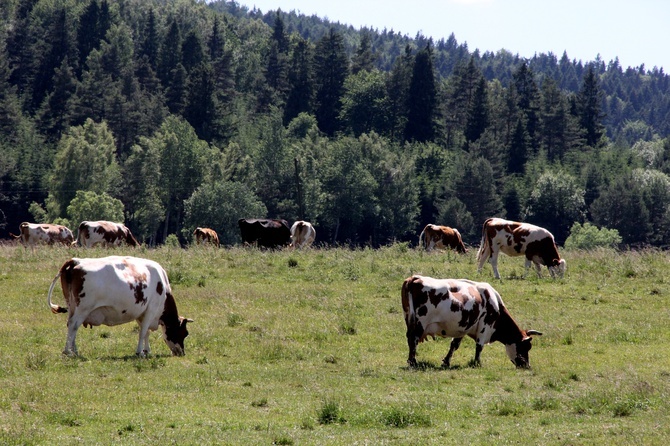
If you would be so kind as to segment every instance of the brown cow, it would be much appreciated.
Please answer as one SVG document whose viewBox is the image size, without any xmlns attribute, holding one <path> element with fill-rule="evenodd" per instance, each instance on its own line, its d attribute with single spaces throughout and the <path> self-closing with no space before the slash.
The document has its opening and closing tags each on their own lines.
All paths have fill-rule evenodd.
<svg viewBox="0 0 670 446">
<path fill-rule="evenodd" d="M 552 234 L 544 228 L 530 224 L 511 221 L 498 218 L 488 218 L 483 225 L 480 248 L 477 255 L 478 267 L 478 273 L 482 270 L 484 264 L 489 257 L 495 278 L 500 279 L 497 265 L 498 253 L 502 252 L 509 256 L 526 256 L 524 277 L 526 276 L 531 264 L 535 265 L 538 277 L 541 277 L 541 265 L 546 265 L 552 277 L 563 277 L 566 269 L 566 261 L 560 257 Z"/>
<path fill-rule="evenodd" d="M 445 226 L 441 226 L 432 224 L 428 224 L 421 233 L 419 239 L 419 245 L 429 251 L 435 248 L 440 249 L 445 249 L 450 248 L 455 250 L 460 253 L 466 253 L 467 249 L 462 241 L 461 235 L 457 229 Z"/>
<path fill-rule="evenodd" d="M 218 235 L 214 229 L 197 227 L 192 234 L 195 238 L 196 244 L 210 243 L 215 245 L 216 247 L 220 247 Z"/>
<path fill-rule="evenodd" d="M 52 224 L 39 224 L 23 222 L 19 225 L 20 235 L 15 235 L 10 233 L 10 235 L 21 242 L 26 249 L 29 245 L 32 249 L 36 244 L 43 244 L 52 245 L 58 243 L 69 246 L 73 243 L 74 239 L 73 235 L 70 229 L 62 225 Z"/>
</svg>

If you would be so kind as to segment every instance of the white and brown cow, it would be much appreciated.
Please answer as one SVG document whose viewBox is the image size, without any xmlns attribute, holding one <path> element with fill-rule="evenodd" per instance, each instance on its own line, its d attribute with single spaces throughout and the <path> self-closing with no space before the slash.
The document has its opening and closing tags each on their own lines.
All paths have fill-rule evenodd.
<svg viewBox="0 0 670 446">
<path fill-rule="evenodd" d="M 497 267 L 498 253 L 502 252 L 509 256 L 526 256 L 524 278 L 533 262 L 539 277 L 541 277 L 541 265 L 546 265 L 552 277 L 563 277 L 566 269 L 566 261 L 560 257 L 552 234 L 547 229 L 530 224 L 511 221 L 498 218 L 488 218 L 483 225 L 481 245 L 477 255 L 478 267 L 478 273 L 482 270 L 484 264 L 488 258 L 492 266 L 495 278 L 500 279 L 500 275 Z"/>
<path fill-rule="evenodd" d="M 197 245 L 204 244 L 212 244 L 219 248 L 220 245 L 218 235 L 214 229 L 197 227 L 193 233 Z"/>
<path fill-rule="evenodd" d="M 531 348 L 531 335 L 542 335 L 536 330 L 523 331 L 513 319 L 506 308 L 499 293 L 488 283 L 459 279 L 436 279 L 419 275 L 415 275 L 405 280 L 402 286 L 402 303 L 407 330 L 406 334 L 409 348 L 408 365 L 413 367 L 417 365 L 416 356 L 417 345 L 428 337 L 453 337 L 449 351 L 443 361 L 443 367 L 448 368 L 453 354 L 459 347 L 463 337 L 467 335 L 475 340 L 476 346 L 474 364 L 479 366 L 481 353 L 484 345 L 498 341 L 505 345 L 506 352 L 510 360 L 518 367 L 530 368 L 528 352 Z"/>
<path fill-rule="evenodd" d="M 10 235 L 21 242 L 26 249 L 29 245 L 31 248 L 38 244 L 46 244 L 48 245 L 61 244 L 69 246 L 73 243 L 74 239 L 72 231 L 65 226 L 54 224 L 41 224 L 22 222 L 19 227 L 20 235 L 15 235 L 10 233 Z"/>
<path fill-rule="evenodd" d="M 112 247 L 119 246 L 124 243 L 134 247 L 139 246 L 139 242 L 135 238 L 131 232 L 124 224 L 107 221 L 84 221 L 79 224 L 77 242 L 80 246 L 90 248 L 95 246 Z"/>
<path fill-rule="evenodd" d="M 316 235 L 315 229 L 312 224 L 306 221 L 298 220 L 292 225 L 290 230 L 291 236 L 290 248 L 307 248 L 314 242 Z"/>
<path fill-rule="evenodd" d="M 421 233 L 419 239 L 419 245 L 429 251 L 436 248 L 439 249 L 453 249 L 460 253 L 466 253 L 467 250 L 462 240 L 460 232 L 457 229 L 446 226 L 441 226 L 428 223 Z"/>
<path fill-rule="evenodd" d="M 184 355 L 184 340 L 188 335 L 186 324 L 193 321 L 179 316 L 166 271 L 153 260 L 131 257 L 112 256 L 102 258 L 73 258 L 65 262 L 52 282 L 48 294 L 48 303 L 53 313 L 68 312 L 68 331 L 64 354 L 77 356 L 76 337 L 79 326 L 97 326 L 102 324 L 112 326 L 134 321 L 138 322 L 140 329 L 136 354 L 140 356 L 150 355 L 149 338 L 149 330 L 154 331 L 160 326 L 163 331 L 164 340 L 174 355 L 180 356 Z M 52 292 L 59 276 L 67 307 L 62 307 L 52 303 Z"/>
</svg>

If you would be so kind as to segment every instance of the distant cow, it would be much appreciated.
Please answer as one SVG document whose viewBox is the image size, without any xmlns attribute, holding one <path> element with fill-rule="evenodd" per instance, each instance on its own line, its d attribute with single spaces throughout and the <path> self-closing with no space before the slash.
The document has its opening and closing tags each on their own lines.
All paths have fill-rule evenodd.
<svg viewBox="0 0 670 446">
<path fill-rule="evenodd" d="M 218 237 L 217 233 L 213 229 L 207 228 L 201 228 L 199 227 L 194 230 L 193 235 L 196 241 L 196 244 L 209 243 L 214 245 L 218 248 L 220 246 Z"/>
<path fill-rule="evenodd" d="M 291 242 L 290 246 L 296 248 L 305 248 L 310 246 L 314 242 L 316 234 L 315 230 L 311 223 L 304 221 L 300 220 L 295 222 L 291 227 L 290 232 Z"/>
<path fill-rule="evenodd" d="M 106 247 L 115 246 L 119 246 L 124 243 L 134 247 L 139 246 L 139 242 L 135 238 L 131 232 L 124 224 L 106 221 L 84 221 L 79 224 L 77 242 L 80 246 L 89 248 L 100 245 Z"/>
<path fill-rule="evenodd" d="M 459 347 L 463 337 L 467 335 L 476 341 L 474 364 L 479 365 L 481 353 L 485 345 L 497 341 L 505 345 L 506 352 L 510 360 L 519 368 L 530 368 L 528 352 L 531 348 L 531 335 L 542 335 L 536 330 L 522 331 L 506 309 L 499 293 L 488 283 L 467 280 L 439 279 L 415 275 L 404 281 L 401 293 L 402 303 L 407 330 L 406 334 L 409 348 L 408 366 L 416 366 L 416 346 L 428 337 L 453 337 L 449 351 L 443 361 L 443 367 L 448 368 L 453 354 Z"/>
<path fill-rule="evenodd" d="M 552 234 L 544 228 L 529 224 L 510 221 L 497 218 L 488 218 L 483 225 L 481 245 L 477 255 L 478 267 L 478 273 L 482 270 L 484 264 L 489 257 L 495 278 L 500 278 L 497 266 L 498 253 L 502 252 L 509 256 L 526 256 L 524 277 L 526 276 L 532 262 L 535 266 L 538 276 L 541 277 L 541 265 L 547 266 L 552 277 L 563 277 L 566 269 L 566 261 L 560 257 Z"/>
<path fill-rule="evenodd" d="M 71 355 L 78 355 L 75 339 L 80 326 L 117 325 L 137 320 L 140 330 L 136 354 L 140 356 L 150 355 L 149 338 L 149 330 L 153 331 L 162 326 L 164 340 L 174 355 L 180 356 L 184 355 L 184 340 L 188 335 L 186 324 L 193 320 L 179 317 L 166 272 L 159 264 L 151 260 L 132 257 L 111 256 L 102 258 L 73 258 L 65 262 L 51 284 L 48 294 L 48 303 L 53 313 L 68 312 L 68 331 L 64 354 Z M 67 308 L 52 303 L 51 297 L 56 281 L 60 277 Z"/>
<path fill-rule="evenodd" d="M 238 223 L 241 233 L 242 240 L 246 244 L 255 244 L 262 247 L 273 248 L 285 246 L 289 245 L 291 233 L 287 221 L 280 219 L 240 219 Z"/>
<path fill-rule="evenodd" d="M 450 248 L 455 250 L 460 253 L 466 253 L 467 249 L 463 243 L 460 233 L 457 229 L 446 226 L 441 226 L 432 224 L 428 224 L 421 233 L 419 239 L 419 245 L 429 251 L 435 248 L 442 249 Z"/>
<path fill-rule="evenodd" d="M 29 246 L 33 247 L 37 244 L 43 244 L 52 245 L 57 243 L 69 246 L 73 243 L 74 239 L 73 234 L 70 229 L 62 225 L 52 224 L 39 224 L 23 222 L 19 225 L 20 235 L 15 235 L 10 233 L 10 235 L 21 242 L 26 249 Z"/>
</svg>

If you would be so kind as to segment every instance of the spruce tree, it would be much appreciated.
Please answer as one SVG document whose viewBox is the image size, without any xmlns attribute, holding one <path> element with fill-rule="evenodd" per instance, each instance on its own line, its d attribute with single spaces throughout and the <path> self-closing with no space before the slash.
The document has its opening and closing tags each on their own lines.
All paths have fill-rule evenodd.
<svg viewBox="0 0 670 446">
<path fill-rule="evenodd" d="M 437 114 L 437 90 L 432 59 L 432 49 L 430 43 L 416 54 L 414 63 L 407 101 L 408 112 L 404 135 L 406 141 L 426 142 L 431 141 L 436 137 L 435 119 Z"/>
<path fill-rule="evenodd" d="M 342 105 L 341 100 L 344 90 L 344 82 L 349 72 L 347 55 L 345 51 L 343 37 L 332 26 L 328 33 L 317 42 L 315 56 L 316 109 L 315 114 L 321 131 L 332 137 L 339 128 L 339 117 Z"/>
</svg>

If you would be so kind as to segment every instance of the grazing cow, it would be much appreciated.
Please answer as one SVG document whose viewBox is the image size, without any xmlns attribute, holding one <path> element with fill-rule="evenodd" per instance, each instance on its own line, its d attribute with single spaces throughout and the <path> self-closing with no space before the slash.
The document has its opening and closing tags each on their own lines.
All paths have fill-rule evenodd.
<svg viewBox="0 0 670 446">
<path fill-rule="evenodd" d="M 506 309 L 499 293 L 488 283 L 459 279 L 437 279 L 415 275 L 404 281 L 401 292 L 402 302 L 407 330 L 406 334 L 409 348 L 408 364 L 412 367 L 418 365 L 415 358 L 417 345 L 429 336 L 453 337 L 449 351 L 443 361 L 443 367 L 448 368 L 453 354 L 458 348 L 463 337 L 467 335 L 476 341 L 474 364 L 479 366 L 481 353 L 484 345 L 498 341 L 505 345 L 506 352 L 510 360 L 519 368 L 530 368 L 528 353 L 531 348 L 531 335 L 542 335 L 536 330 L 522 331 Z"/>
<path fill-rule="evenodd" d="M 119 246 L 124 243 L 134 247 L 139 245 L 139 243 L 132 234 L 130 230 L 123 224 L 106 221 L 84 221 L 79 224 L 77 242 L 81 246 L 89 248 L 99 245 L 107 247 L 112 246 Z"/>
<path fill-rule="evenodd" d="M 193 320 L 179 317 L 166 272 L 159 264 L 151 260 L 132 257 L 112 256 L 102 258 L 73 258 L 65 262 L 51 284 L 48 294 L 48 303 L 53 313 L 68 312 L 68 331 L 64 354 L 71 355 L 78 355 L 75 339 L 80 326 L 97 326 L 102 324 L 112 326 L 134 321 L 138 322 L 140 330 L 136 354 L 140 356 L 150 355 L 149 338 L 149 330 L 153 331 L 162 326 L 164 340 L 174 355 L 181 357 L 184 353 L 184 340 L 188 335 L 186 324 Z M 60 276 L 62 289 L 67 304 L 65 308 L 52 303 L 51 297 L 56 281 Z"/>
<path fill-rule="evenodd" d="M 531 224 L 515 222 L 496 218 L 489 218 L 483 224 L 481 245 L 477 255 L 478 267 L 478 273 L 482 270 L 484 264 L 489 257 L 495 278 L 500 279 L 497 265 L 498 253 L 502 252 L 509 256 L 526 256 L 524 277 L 526 276 L 532 262 L 535 266 L 538 276 L 541 277 L 541 265 L 546 265 L 552 277 L 563 277 L 566 269 L 566 261 L 560 258 L 553 236 L 548 230 Z"/>
<path fill-rule="evenodd" d="M 37 244 L 42 244 L 52 245 L 58 243 L 69 246 L 73 243 L 74 239 L 73 234 L 70 229 L 62 225 L 50 224 L 39 224 L 23 222 L 19 225 L 20 235 L 9 234 L 14 238 L 19 240 L 26 248 L 29 246 L 33 247 Z"/>
<path fill-rule="evenodd" d="M 467 250 L 457 229 L 451 227 L 428 224 L 421 233 L 419 239 L 419 245 L 429 251 L 435 248 L 442 249 L 450 248 L 464 254 Z"/>
<path fill-rule="evenodd" d="M 199 227 L 194 230 L 193 234 L 196 240 L 196 244 L 209 243 L 213 244 L 217 247 L 220 247 L 218 235 L 213 229 L 207 228 L 201 228 Z"/>
<path fill-rule="evenodd" d="M 285 220 L 277 219 L 241 219 L 237 221 L 240 228 L 242 240 L 246 244 L 255 244 L 262 247 L 273 248 L 290 245 L 291 233 L 288 224 Z"/>
<path fill-rule="evenodd" d="M 311 223 L 304 221 L 300 220 L 295 222 L 291 227 L 290 232 L 291 242 L 290 246 L 293 248 L 305 248 L 310 246 L 314 242 L 316 234 L 315 230 Z"/>
</svg>

